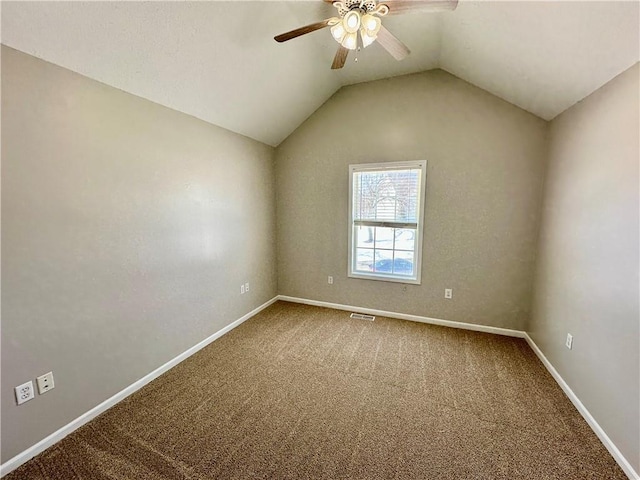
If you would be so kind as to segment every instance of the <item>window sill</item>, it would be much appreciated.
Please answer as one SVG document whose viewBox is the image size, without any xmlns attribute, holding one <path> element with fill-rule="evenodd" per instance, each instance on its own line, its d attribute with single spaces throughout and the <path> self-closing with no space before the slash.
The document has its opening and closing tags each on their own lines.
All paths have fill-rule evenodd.
<svg viewBox="0 0 640 480">
<path fill-rule="evenodd" d="M 354 278 L 359 279 L 380 281 L 396 283 L 419 285 L 422 283 L 420 278 L 403 277 L 380 274 L 374 274 L 360 273 L 350 272 L 348 275 L 349 278 Z"/>
</svg>

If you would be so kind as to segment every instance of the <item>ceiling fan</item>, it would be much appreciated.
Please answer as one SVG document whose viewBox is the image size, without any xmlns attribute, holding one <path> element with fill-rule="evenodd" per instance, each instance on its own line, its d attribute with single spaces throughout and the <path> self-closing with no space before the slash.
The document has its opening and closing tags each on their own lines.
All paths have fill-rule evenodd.
<svg viewBox="0 0 640 480">
<path fill-rule="evenodd" d="M 453 10 L 457 7 L 458 0 L 343 0 L 339 1 L 329 0 L 322 0 L 331 4 L 337 9 L 338 16 L 329 18 L 273 37 L 278 42 L 284 42 L 292 39 L 331 26 L 332 37 L 340 44 L 334 58 L 331 69 L 341 69 L 345 63 L 350 50 L 359 50 L 361 44 L 364 49 L 377 40 L 379 44 L 397 60 L 403 60 L 410 52 L 409 48 L 399 40 L 382 25 L 381 17 L 415 11 L 430 11 Z"/>
</svg>

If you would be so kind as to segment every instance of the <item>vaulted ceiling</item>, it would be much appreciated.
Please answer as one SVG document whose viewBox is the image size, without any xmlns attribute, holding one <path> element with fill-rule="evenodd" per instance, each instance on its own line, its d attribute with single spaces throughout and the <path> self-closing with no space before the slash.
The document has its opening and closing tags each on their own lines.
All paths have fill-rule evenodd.
<svg viewBox="0 0 640 480">
<path fill-rule="evenodd" d="M 280 143 L 334 93 L 344 85 L 437 68 L 442 69 L 540 117 L 550 120 L 640 60 L 640 4 L 636 1 L 537 1 L 461 1 L 454 12 L 416 13 L 384 18 L 382 23 L 411 49 L 411 56 L 398 63 L 376 43 L 360 52 L 356 63 L 352 54 L 343 70 L 336 71 L 329 68 L 337 46 L 327 28 L 279 45 L 273 39 L 274 35 L 336 15 L 332 5 L 321 1 L 237 1 L 220 2 L 1 2 L 1 43 L 120 89 L 274 146 Z"/>
</svg>

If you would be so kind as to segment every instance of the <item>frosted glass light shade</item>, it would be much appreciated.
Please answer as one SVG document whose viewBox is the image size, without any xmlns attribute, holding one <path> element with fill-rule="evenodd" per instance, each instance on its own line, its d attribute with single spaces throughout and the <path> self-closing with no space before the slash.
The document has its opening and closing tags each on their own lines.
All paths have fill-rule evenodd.
<svg viewBox="0 0 640 480">
<path fill-rule="evenodd" d="M 377 17 L 369 14 L 365 14 L 362 18 L 361 22 L 362 28 L 366 30 L 368 34 L 375 37 L 379 31 L 381 27 L 381 20 Z"/>
<path fill-rule="evenodd" d="M 343 40 L 346 34 L 346 32 L 342 24 L 343 23 L 338 23 L 331 28 L 331 32 L 333 37 L 337 42 L 342 43 Z"/>
<path fill-rule="evenodd" d="M 343 19 L 343 25 L 345 30 L 349 33 L 353 33 L 357 32 L 361 25 L 361 17 L 359 11 L 352 10 L 345 15 Z"/>
<path fill-rule="evenodd" d="M 360 30 L 363 46 L 366 47 L 373 43 L 376 39 L 379 31 L 381 27 L 381 19 L 372 15 L 367 14 L 362 17 L 361 25 L 362 25 Z"/>
<path fill-rule="evenodd" d="M 351 50 L 355 50 L 357 47 L 357 32 L 353 32 L 351 33 L 347 33 L 341 43 L 342 46 L 346 48 Z"/>
<path fill-rule="evenodd" d="M 371 36 L 364 30 L 366 29 L 361 29 L 361 35 L 363 46 L 365 48 L 371 44 L 376 40 L 376 36 Z"/>
</svg>

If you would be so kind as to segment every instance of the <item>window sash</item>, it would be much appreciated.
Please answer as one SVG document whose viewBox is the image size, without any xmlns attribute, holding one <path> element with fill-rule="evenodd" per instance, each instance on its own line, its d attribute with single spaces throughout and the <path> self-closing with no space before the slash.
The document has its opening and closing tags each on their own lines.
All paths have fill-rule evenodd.
<svg viewBox="0 0 640 480">
<path fill-rule="evenodd" d="M 399 222 L 387 221 L 365 220 L 353 220 L 353 225 L 356 226 L 379 227 L 395 228 L 404 229 L 417 229 L 419 223 L 411 223 Z"/>
<path fill-rule="evenodd" d="M 352 170 L 351 182 L 353 191 L 352 206 L 353 219 L 362 220 L 416 223 L 420 209 L 417 194 L 420 190 L 423 168 L 419 165 L 409 165 L 405 164 L 401 166 L 380 168 L 364 168 Z"/>
</svg>

